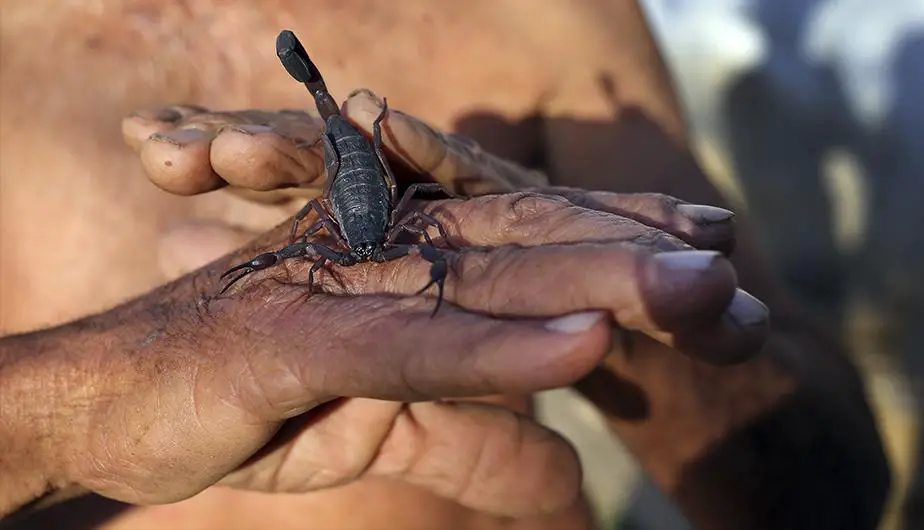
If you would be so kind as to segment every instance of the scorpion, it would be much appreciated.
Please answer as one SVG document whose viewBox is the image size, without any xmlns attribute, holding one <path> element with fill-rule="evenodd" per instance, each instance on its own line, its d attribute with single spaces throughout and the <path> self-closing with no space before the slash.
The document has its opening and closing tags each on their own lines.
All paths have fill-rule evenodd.
<svg viewBox="0 0 924 530">
<path fill-rule="evenodd" d="M 373 138 L 371 142 L 341 114 L 339 106 L 330 94 L 320 73 L 293 32 L 285 29 L 277 36 L 276 53 L 290 77 L 304 84 L 313 98 L 326 128 L 322 134 L 326 180 L 321 196 L 308 202 L 294 217 L 287 245 L 279 250 L 261 254 L 224 272 L 220 280 L 240 270 L 245 270 L 225 285 L 220 294 L 242 278 L 254 272 L 272 267 L 290 259 L 314 257 L 315 261 L 308 273 L 308 293 L 313 292 L 315 274 L 329 261 L 345 268 L 367 262 L 382 263 L 417 253 L 431 265 L 429 282 L 414 295 L 420 295 L 435 284 L 438 289 L 437 302 L 430 316 L 435 317 L 442 302 L 448 267 L 445 259 L 428 234 L 427 227 L 435 227 L 446 244 L 451 246 L 443 225 L 429 214 L 417 210 L 400 217 L 416 193 L 442 191 L 451 197 L 455 196 L 438 183 L 415 183 L 410 185 L 398 201 L 396 178 L 383 152 L 381 123 L 388 111 L 387 98 L 382 98 L 382 110 L 373 123 Z M 343 250 L 339 250 L 307 239 L 324 227 Z M 298 226 L 313 209 L 318 215 L 318 220 L 297 239 Z M 404 233 L 422 236 L 427 244 L 397 244 L 396 239 Z"/>
</svg>

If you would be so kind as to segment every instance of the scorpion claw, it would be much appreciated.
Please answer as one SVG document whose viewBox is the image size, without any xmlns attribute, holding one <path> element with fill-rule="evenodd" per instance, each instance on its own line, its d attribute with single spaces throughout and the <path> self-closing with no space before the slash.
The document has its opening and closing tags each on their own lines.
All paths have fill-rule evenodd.
<svg viewBox="0 0 924 530">
<path fill-rule="evenodd" d="M 260 255 L 259 255 L 250 261 L 233 267 L 222 274 L 220 278 L 223 278 L 234 272 L 247 268 L 253 269 L 251 272 L 264 269 L 276 264 L 279 259 L 277 253 L 265 253 Z"/>
<path fill-rule="evenodd" d="M 237 271 L 242 269 L 247 268 L 248 264 L 242 264 L 229 269 L 220 275 L 219 279 L 223 279 L 233 273 Z"/>
<path fill-rule="evenodd" d="M 264 269 L 276 264 L 279 259 L 277 253 L 265 253 L 256 257 L 250 261 L 233 267 L 222 273 L 219 279 L 223 279 L 233 273 L 245 269 L 250 269 L 239 275 L 229 282 L 219 291 L 219 295 L 224 293 L 228 289 L 235 283 L 244 277 L 256 271 Z"/>
<path fill-rule="evenodd" d="M 234 284 L 241 279 L 249 274 L 254 271 L 246 271 L 233 279 L 224 286 L 219 292 L 219 296 L 223 294 Z"/>
</svg>

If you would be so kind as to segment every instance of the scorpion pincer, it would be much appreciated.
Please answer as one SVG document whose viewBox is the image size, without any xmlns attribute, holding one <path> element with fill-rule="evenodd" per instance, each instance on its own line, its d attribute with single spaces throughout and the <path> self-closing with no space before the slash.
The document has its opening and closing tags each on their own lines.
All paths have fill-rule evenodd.
<svg viewBox="0 0 924 530">
<path fill-rule="evenodd" d="M 402 216 L 416 192 L 441 192 L 454 196 L 438 183 L 418 183 L 410 185 L 398 201 L 395 177 L 382 149 L 381 123 L 388 110 L 387 99 L 383 99 L 383 107 L 373 124 L 373 140 L 371 144 L 362 133 L 342 116 L 338 105 L 330 94 L 320 73 L 293 32 L 284 29 L 276 40 L 277 54 L 288 73 L 307 87 L 325 124 L 322 136 L 326 174 L 326 183 L 321 196 L 308 202 L 294 217 L 288 245 L 275 252 L 264 253 L 223 273 L 221 279 L 239 270 L 245 270 L 221 289 L 221 294 L 244 276 L 294 258 L 315 258 L 308 276 L 308 290 L 312 293 L 315 273 L 329 261 L 343 267 L 371 261 L 380 263 L 406 256 L 416 251 L 431 264 L 429 282 L 415 294 L 421 294 L 435 284 L 438 288 L 438 298 L 431 317 L 435 316 L 441 305 L 448 267 L 442 252 L 437 249 L 427 231 L 428 226 L 435 227 L 448 245 L 448 238 L 442 223 L 422 211 L 414 211 Z M 324 227 L 340 246 L 341 251 L 307 239 Z M 297 238 L 298 225 L 313 210 L 319 215 L 319 220 Z M 399 244 L 395 241 L 403 232 L 424 237 L 425 244 Z"/>
</svg>

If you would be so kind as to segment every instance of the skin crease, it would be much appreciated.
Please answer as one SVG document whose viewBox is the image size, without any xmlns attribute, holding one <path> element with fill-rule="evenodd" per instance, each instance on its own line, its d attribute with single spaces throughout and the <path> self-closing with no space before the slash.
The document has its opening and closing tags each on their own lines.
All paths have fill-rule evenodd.
<svg viewBox="0 0 924 530">
<path fill-rule="evenodd" d="M 156 252 L 163 231 L 178 221 L 235 213 L 234 223 L 259 225 L 260 212 L 225 194 L 180 199 L 162 192 L 143 177 L 136 155 L 124 147 L 118 125 L 128 112 L 169 102 L 200 104 L 216 109 L 305 108 L 311 101 L 281 70 L 271 47 L 280 28 L 292 28 L 309 47 L 338 101 L 361 85 L 387 96 L 390 104 L 448 131 L 463 130 L 493 153 L 528 164 L 542 152 L 552 183 L 624 191 L 656 191 L 707 204 L 723 203 L 683 148 L 683 122 L 672 90 L 634 3 L 622 0 L 559 3 L 524 0 L 460 3 L 414 1 L 391 4 L 351 1 L 182 2 L 105 1 L 74 7 L 43 0 L 6 0 L 1 9 L 0 139 L 4 156 L 0 157 L 0 227 L 0 331 L 6 333 L 38 328 L 103 309 L 165 281 Z M 610 412 L 613 427 L 664 489 L 673 494 L 690 517 L 708 527 L 717 517 L 710 505 L 737 503 L 711 497 L 713 490 L 691 491 L 680 470 L 731 430 L 779 403 L 808 374 L 825 374 L 822 388 L 855 407 L 863 430 L 868 415 L 855 374 L 834 349 L 806 328 L 763 268 L 742 222 L 736 259 L 741 284 L 770 305 L 779 335 L 771 350 L 799 340 L 820 353 L 809 362 L 797 351 L 774 363 L 764 361 L 722 370 L 665 354 L 608 360 L 610 368 L 651 392 L 655 417 L 641 423 Z M 303 497 L 269 496 L 218 488 L 176 505 L 139 508 L 102 526 L 108 528 L 197 526 L 231 528 L 299 526 L 308 512 L 319 528 L 367 528 L 382 519 L 404 528 L 507 526 L 411 488 L 370 481 Z M 587 511 L 578 505 L 559 519 L 517 522 L 523 528 L 586 527 Z M 514 123 L 536 114 L 545 119 L 518 127 L 480 126 L 465 118 L 486 111 Z M 607 383 L 591 376 L 581 388 L 607 410 Z M 579 134 L 575 120 L 602 124 L 591 134 Z"/>
</svg>

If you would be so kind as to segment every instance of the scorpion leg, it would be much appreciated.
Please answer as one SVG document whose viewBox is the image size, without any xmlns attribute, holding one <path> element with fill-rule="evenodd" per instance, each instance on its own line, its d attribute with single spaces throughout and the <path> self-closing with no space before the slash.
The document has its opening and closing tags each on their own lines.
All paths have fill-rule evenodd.
<svg viewBox="0 0 924 530">
<path fill-rule="evenodd" d="M 377 156 L 384 170 L 386 183 L 389 188 L 392 205 L 397 201 L 397 186 L 395 177 L 389 164 L 384 154 L 382 146 L 382 140 L 381 123 L 387 113 L 388 109 L 387 98 L 383 98 L 383 108 L 373 123 L 373 146 Z"/>
<path fill-rule="evenodd" d="M 415 293 L 415 295 L 420 295 L 434 285 L 437 285 L 438 291 L 437 301 L 430 318 L 434 318 L 441 305 L 444 295 L 444 288 L 445 280 L 448 274 L 448 265 L 443 255 L 435 246 L 429 245 L 395 245 L 382 252 L 379 261 L 388 261 L 403 257 L 408 255 L 415 250 L 419 252 L 422 258 L 431 263 L 430 273 L 431 279 L 426 285 Z"/>
<path fill-rule="evenodd" d="M 308 280 L 308 292 L 313 293 L 314 278 L 314 274 L 324 266 L 328 260 L 322 256 L 314 263 L 309 271 Z"/>
<path fill-rule="evenodd" d="M 435 245 L 426 229 L 407 223 L 396 226 L 394 230 L 390 233 L 386 243 L 388 245 L 395 245 L 394 241 L 398 236 L 398 235 L 404 232 L 412 233 L 423 237 L 427 244 L 434 247 Z"/>
<path fill-rule="evenodd" d="M 293 222 L 288 242 L 291 246 L 297 239 L 305 240 L 323 227 L 327 228 L 331 235 L 341 243 L 345 244 L 344 240 L 337 224 L 330 216 L 324 206 L 316 199 L 311 199 L 294 217 Z M 312 225 L 301 237 L 296 238 L 297 229 L 300 222 L 305 219 L 311 210 L 315 210 L 319 216 L 319 221 Z"/>
<path fill-rule="evenodd" d="M 441 191 L 453 197 L 440 183 L 416 183 L 410 185 L 393 209 L 391 219 L 391 225 L 393 226 L 399 217 L 407 207 L 411 199 L 419 192 L 424 192 L 431 193 Z"/>
<path fill-rule="evenodd" d="M 319 254 L 322 259 L 334 261 L 341 263 L 347 263 L 351 259 L 349 255 L 338 252 L 323 245 L 311 242 L 305 242 L 289 245 L 277 251 L 260 254 L 251 260 L 233 267 L 222 274 L 220 280 L 239 270 L 249 269 L 234 278 L 219 291 L 219 295 L 223 294 L 230 286 L 251 273 L 269 268 L 285 260 L 305 256 L 307 251 L 311 250 Z"/>
<path fill-rule="evenodd" d="M 396 238 L 403 232 L 407 232 L 422 235 L 427 243 L 432 246 L 435 246 L 429 234 L 425 228 L 413 225 L 417 221 L 423 221 L 425 226 L 431 226 L 436 227 L 445 244 L 450 248 L 457 249 L 451 242 L 445 229 L 439 221 L 429 214 L 418 211 L 414 211 L 397 224 L 390 230 L 386 240 L 386 244 L 393 244 Z"/>
</svg>

